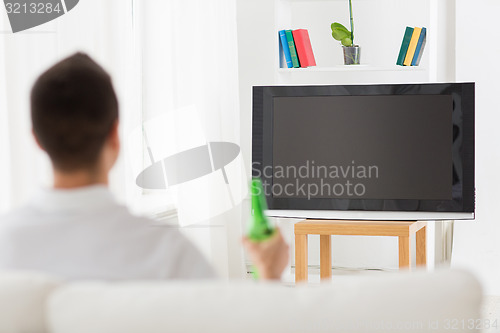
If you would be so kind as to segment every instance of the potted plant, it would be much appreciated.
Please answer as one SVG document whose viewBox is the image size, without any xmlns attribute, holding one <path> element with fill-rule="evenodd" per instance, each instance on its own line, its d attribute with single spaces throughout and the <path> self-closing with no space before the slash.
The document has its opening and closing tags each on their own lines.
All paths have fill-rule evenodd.
<svg viewBox="0 0 500 333">
<path fill-rule="evenodd" d="M 343 25 L 337 22 L 331 24 L 332 36 L 334 39 L 340 41 L 342 45 L 344 53 L 344 64 L 347 65 L 360 64 L 360 49 L 359 45 L 354 45 L 354 28 L 352 10 L 352 4 L 351 0 L 349 0 L 350 24 L 351 29 L 350 31 Z"/>
</svg>

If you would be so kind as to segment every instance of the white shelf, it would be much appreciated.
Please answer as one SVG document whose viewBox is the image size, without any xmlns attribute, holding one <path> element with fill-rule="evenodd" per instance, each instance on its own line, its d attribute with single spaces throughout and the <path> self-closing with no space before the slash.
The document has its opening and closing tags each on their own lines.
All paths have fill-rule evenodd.
<svg viewBox="0 0 500 333">
<path fill-rule="evenodd" d="M 348 25 L 349 19 L 349 9 L 348 2 L 343 0 L 274 0 L 274 32 L 269 26 L 267 32 L 275 37 L 274 48 L 274 81 L 278 84 L 312 84 L 316 81 L 321 84 L 392 83 L 417 82 L 429 82 L 437 79 L 434 41 L 438 33 L 433 21 L 441 14 L 436 8 L 437 0 L 422 0 L 417 7 L 411 2 L 396 0 L 361 0 L 353 4 L 356 29 L 356 44 L 361 45 L 361 65 L 343 66 L 343 55 L 340 43 L 331 37 L 330 24 L 335 21 Z M 308 31 L 318 67 L 300 68 L 283 68 L 283 62 L 280 58 L 280 42 L 277 31 L 284 29 L 296 29 L 303 28 Z M 399 66 L 395 65 L 406 26 L 420 26 L 429 28 L 428 42 L 421 60 L 421 66 Z M 380 30 L 384 32 L 384 38 L 379 38 Z M 379 8 L 392 8 L 385 12 Z M 374 30 L 374 22 L 380 23 Z M 373 13 L 377 13 L 377 18 L 373 18 Z"/>
<path fill-rule="evenodd" d="M 285 0 L 283 1 L 292 2 L 307 2 L 312 0 L 310 0 Z M 345 0 L 313 0 L 314 1 L 320 1 L 318 2 L 325 1 L 323 2 L 332 1 L 344 1 L 345 3 Z M 366 1 L 368 0 L 363 0 Z"/>
<path fill-rule="evenodd" d="M 284 73 L 323 72 L 354 72 L 377 71 L 394 72 L 417 71 L 421 71 L 423 72 L 427 70 L 425 67 L 415 66 L 398 66 L 396 65 L 387 67 L 366 65 L 337 65 L 339 66 L 327 67 L 316 67 L 318 66 L 303 68 L 279 68 L 277 72 Z"/>
</svg>

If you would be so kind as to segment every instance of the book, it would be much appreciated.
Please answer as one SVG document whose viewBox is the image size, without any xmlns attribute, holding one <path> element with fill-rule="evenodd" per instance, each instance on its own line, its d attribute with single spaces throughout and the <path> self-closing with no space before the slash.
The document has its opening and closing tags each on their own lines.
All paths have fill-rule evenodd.
<svg viewBox="0 0 500 333">
<path fill-rule="evenodd" d="M 408 48 L 407 53 L 405 57 L 404 63 L 404 66 L 411 66 L 412 61 L 415 54 L 416 49 L 421 32 L 422 28 L 415 27 Z"/>
<path fill-rule="evenodd" d="M 403 65 L 408 48 L 413 32 L 414 29 L 410 27 L 406 27 L 406 28 L 405 32 L 400 51 L 396 64 L 399 65 L 403 66 Z"/>
<path fill-rule="evenodd" d="M 316 66 L 315 58 L 313 52 L 308 32 L 306 29 L 297 29 L 292 32 L 294 38 L 296 49 L 301 67 L 305 67 Z"/>
<path fill-rule="evenodd" d="M 292 30 L 287 30 L 285 31 L 286 35 L 288 44 L 291 57 L 293 66 L 295 68 L 301 67 L 300 66 L 299 60 L 297 56 L 294 40 L 293 37 Z"/>
<path fill-rule="evenodd" d="M 286 34 L 285 30 L 280 30 L 282 31 L 279 31 L 280 42 L 281 48 L 283 51 L 284 56 L 287 68 L 292 68 L 293 66 L 290 51 L 288 44 L 287 37 L 286 39 Z"/>
<path fill-rule="evenodd" d="M 412 62 L 411 66 L 418 66 L 420 62 L 423 52 L 426 42 L 426 28 L 424 27 L 421 32 L 420 37 L 418 41 L 416 50 Z"/>
</svg>

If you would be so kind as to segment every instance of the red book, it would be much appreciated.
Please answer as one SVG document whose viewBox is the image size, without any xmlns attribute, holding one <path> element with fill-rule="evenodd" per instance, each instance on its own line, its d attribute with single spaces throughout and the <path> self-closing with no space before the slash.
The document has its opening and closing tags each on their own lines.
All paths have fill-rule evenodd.
<svg viewBox="0 0 500 333">
<path fill-rule="evenodd" d="M 293 31 L 293 35 L 298 56 L 301 67 L 317 66 L 316 64 L 308 32 L 306 29 L 298 29 Z"/>
</svg>

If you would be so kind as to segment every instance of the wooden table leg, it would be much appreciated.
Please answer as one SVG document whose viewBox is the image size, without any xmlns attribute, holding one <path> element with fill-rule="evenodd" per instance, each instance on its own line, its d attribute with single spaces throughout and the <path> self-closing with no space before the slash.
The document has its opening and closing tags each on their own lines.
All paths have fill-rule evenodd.
<svg viewBox="0 0 500 333">
<path fill-rule="evenodd" d="M 399 268 L 402 269 L 407 268 L 408 270 L 411 266 L 410 245 L 410 237 L 408 236 L 399 236 Z"/>
<path fill-rule="evenodd" d="M 332 271 L 331 248 L 331 235 L 320 235 L 320 275 L 321 279 L 331 279 Z"/>
<path fill-rule="evenodd" d="M 307 283 L 308 277 L 308 234 L 296 234 L 295 237 L 295 282 L 306 281 Z"/>
<path fill-rule="evenodd" d="M 426 266 L 426 225 L 416 232 L 416 265 L 419 266 Z"/>
</svg>

